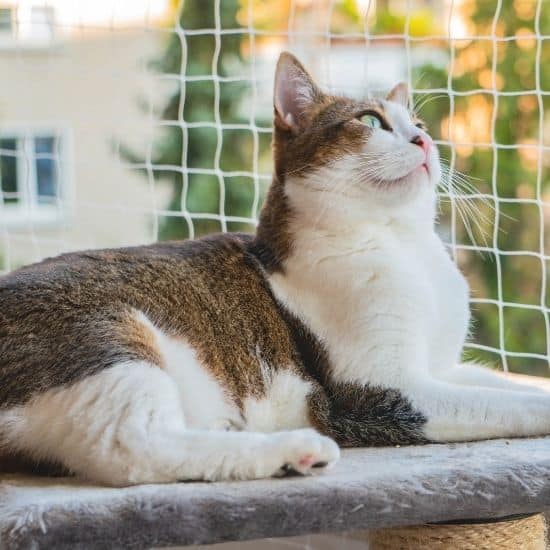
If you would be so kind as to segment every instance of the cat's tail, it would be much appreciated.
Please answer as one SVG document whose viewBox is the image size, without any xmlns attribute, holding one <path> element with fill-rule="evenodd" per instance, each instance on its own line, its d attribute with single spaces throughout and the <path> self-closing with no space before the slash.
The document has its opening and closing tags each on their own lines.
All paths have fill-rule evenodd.
<svg viewBox="0 0 550 550">
<path fill-rule="evenodd" d="M 402 445 L 428 443 L 423 430 L 427 419 L 419 412 L 414 410 L 411 404 L 399 391 L 350 383 L 336 383 L 332 382 L 310 395 L 309 401 L 312 420 L 316 428 L 334 439 L 343 447 Z"/>
</svg>

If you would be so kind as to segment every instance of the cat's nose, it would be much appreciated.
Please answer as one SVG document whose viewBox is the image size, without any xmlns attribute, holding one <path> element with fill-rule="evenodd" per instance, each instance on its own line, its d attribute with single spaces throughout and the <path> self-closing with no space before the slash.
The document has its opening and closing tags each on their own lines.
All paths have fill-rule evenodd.
<svg viewBox="0 0 550 550">
<path fill-rule="evenodd" d="M 430 146 L 430 142 L 429 140 L 424 138 L 420 135 L 416 135 L 411 139 L 411 143 L 417 145 L 422 148 L 426 154 Z"/>
</svg>

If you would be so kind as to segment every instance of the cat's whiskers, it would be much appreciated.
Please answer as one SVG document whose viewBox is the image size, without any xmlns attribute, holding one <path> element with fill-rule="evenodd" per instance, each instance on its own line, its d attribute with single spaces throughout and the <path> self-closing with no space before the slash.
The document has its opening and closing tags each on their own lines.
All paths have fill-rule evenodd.
<svg viewBox="0 0 550 550">
<path fill-rule="evenodd" d="M 484 247 L 488 247 L 488 232 L 483 225 L 492 225 L 492 220 L 483 212 L 482 208 L 486 207 L 494 211 L 494 207 L 487 196 L 483 195 L 469 180 L 469 177 L 455 169 L 450 169 L 446 162 L 442 159 L 441 163 L 442 175 L 440 185 L 449 197 L 449 203 L 456 205 L 456 210 L 464 226 L 466 232 L 470 240 L 474 246 L 479 246 L 472 225 L 473 224 L 481 240 Z M 476 204 L 476 200 L 482 201 L 482 207 Z"/>
<path fill-rule="evenodd" d="M 494 207 L 489 197 L 482 194 L 470 181 L 469 177 L 455 169 L 450 170 L 445 161 L 441 161 L 442 177 L 439 185 L 444 187 L 450 198 L 456 205 L 458 214 L 464 226 L 466 233 L 473 244 L 477 247 L 477 239 L 481 239 L 482 245 L 487 246 L 488 233 L 484 226 L 490 226 L 492 221 L 481 208 L 486 207 L 494 211 Z M 360 178 L 367 180 L 379 189 L 393 179 L 388 174 L 391 167 L 396 165 L 395 155 L 387 153 L 363 153 L 362 158 L 362 168 Z M 478 200 L 482 202 L 482 207 L 477 204 Z"/>
<path fill-rule="evenodd" d="M 379 187 L 384 184 L 387 184 L 401 178 L 397 178 L 391 173 L 392 169 L 399 165 L 398 159 L 392 151 L 391 153 L 365 153 L 362 155 L 363 163 L 363 174 L 369 177 L 369 181 L 371 181 Z"/>
<path fill-rule="evenodd" d="M 433 95 L 427 94 L 424 96 L 420 96 L 418 102 L 416 102 L 413 108 L 413 113 L 419 113 L 427 105 L 433 101 L 439 99 L 448 97 L 446 94 L 441 94 Z"/>
<path fill-rule="evenodd" d="M 442 176 L 441 183 L 451 200 L 456 206 L 457 211 L 462 221 L 466 231 L 472 243 L 476 243 L 471 226 L 471 221 L 478 223 L 473 213 L 479 211 L 478 205 L 473 204 L 464 189 L 459 179 L 452 173 L 448 171 L 444 165 L 442 165 Z"/>
</svg>

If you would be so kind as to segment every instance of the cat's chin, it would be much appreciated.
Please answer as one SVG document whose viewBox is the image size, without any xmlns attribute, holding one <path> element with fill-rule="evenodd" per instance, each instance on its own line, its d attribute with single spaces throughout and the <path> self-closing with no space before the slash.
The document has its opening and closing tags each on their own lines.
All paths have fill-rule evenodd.
<svg viewBox="0 0 550 550">
<path fill-rule="evenodd" d="M 423 163 L 422 165 L 418 166 L 403 176 L 390 180 L 387 183 L 393 187 L 396 186 L 405 186 L 427 184 L 431 182 L 433 170 L 429 166 L 427 163 Z"/>
</svg>

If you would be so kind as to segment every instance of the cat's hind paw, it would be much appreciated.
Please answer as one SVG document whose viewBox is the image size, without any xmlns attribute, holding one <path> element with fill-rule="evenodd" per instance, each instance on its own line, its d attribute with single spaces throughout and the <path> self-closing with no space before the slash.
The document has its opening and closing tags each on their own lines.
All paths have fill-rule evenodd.
<svg viewBox="0 0 550 550">
<path fill-rule="evenodd" d="M 273 475 L 280 476 L 290 473 L 298 473 L 304 475 L 311 474 L 313 469 L 319 469 L 332 466 L 340 457 L 340 451 L 338 445 L 331 439 L 320 434 L 312 429 L 301 429 L 275 434 L 272 442 L 274 455 L 282 462 Z"/>
</svg>

